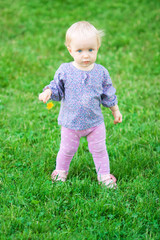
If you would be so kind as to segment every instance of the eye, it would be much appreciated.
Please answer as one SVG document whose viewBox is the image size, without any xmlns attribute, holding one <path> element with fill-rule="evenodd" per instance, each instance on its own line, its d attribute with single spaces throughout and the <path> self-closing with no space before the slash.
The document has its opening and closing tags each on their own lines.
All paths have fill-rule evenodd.
<svg viewBox="0 0 160 240">
<path fill-rule="evenodd" d="M 78 52 L 81 53 L 82 51 L 83 50 L 79 49 Z"/>
<path fill-rule="evenodd" d="M 94 49 L 89 49 L 89 52 L 92 52 L 93 50 Z"/>
</svg>

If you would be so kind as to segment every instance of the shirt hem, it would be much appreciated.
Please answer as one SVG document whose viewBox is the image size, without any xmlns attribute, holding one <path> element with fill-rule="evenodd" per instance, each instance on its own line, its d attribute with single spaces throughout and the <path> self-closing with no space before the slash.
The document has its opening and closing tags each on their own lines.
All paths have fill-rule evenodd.
<svg viewBox="0 0 160 240">
<path fill-rule="evenodd" d="M 96 123 L 87 125 L 86 127 L 82 128 L 81 128 L 77 126 L 78 127 L 74 126 L 76 127 L 71 127 L 70 125 L 64 124 L 60 122 L 58 122 L 58 125 L 60 125 L 66 128 L 73 130 L 85 130 L 90 128 L 99 126 L 100 125 L 105 121 L 103 120 L 101 121 L 100 121 Z"/>
</svg>

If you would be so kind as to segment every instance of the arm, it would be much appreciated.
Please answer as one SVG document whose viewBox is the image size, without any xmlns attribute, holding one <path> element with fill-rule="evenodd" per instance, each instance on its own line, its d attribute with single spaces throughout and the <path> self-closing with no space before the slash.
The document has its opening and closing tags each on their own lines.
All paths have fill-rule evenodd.
<svg viewBox="0 0 160 240">
<path fill-rule="evenodd" d="M 117 103 L 117 98 L 115 94 L 116 93 L 116 89 L 113 87 L 111 79 L 107 70 L 106 68 L 104 71 L 103 89 L 102 100 L 102 105 L 105 107 L 109 107 L 111 110 L 114 117 L 114 124 L 116 124 L 122 122 L 122 116 L 119 110 Z"/>
<path fill-rule="evenodd" d="M 54 80 L 50 82 L 50 84 L 46 86 L 43 90 L 43 92 L 39 94 L 39 100 L 44 102 L 45 103 L 50 99 L 52 99 L 54 101 L 60 101 L 64 96 L 64 82 L 65 76 L 63 72 L 60 67 L 56 72 L 54 78 Z"/>
</svg>

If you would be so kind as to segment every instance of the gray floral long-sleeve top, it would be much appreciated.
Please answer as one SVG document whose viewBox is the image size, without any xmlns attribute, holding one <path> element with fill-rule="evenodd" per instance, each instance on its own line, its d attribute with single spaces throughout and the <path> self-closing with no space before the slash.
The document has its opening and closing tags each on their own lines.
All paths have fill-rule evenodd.
<svg viewBox="0 0 160 240">
<path fill-rule="evenodd" d="M 52 92 L 51 99 L 55 101 L 61 101 L 61 106 L 58 119 L 58 124 L 70 129 L 81 130 L 87 129 L 96 126 L 100 125 L 104 120 L 101 109 L 101 104 L 105 107 L 111 107 L 117 104 L 117 98 L 115 94 L 116 91 L 112 84 L 112 82 L 108 72 L 106 68 L 99 64 L 95 63 L 93 69 L 89 71 L 85 71 L 78 69 L 71 63 L 63 63 L 55 73 L 54 80 L 49 83 L 44 89 L 50 88 Z"/>
</svg>

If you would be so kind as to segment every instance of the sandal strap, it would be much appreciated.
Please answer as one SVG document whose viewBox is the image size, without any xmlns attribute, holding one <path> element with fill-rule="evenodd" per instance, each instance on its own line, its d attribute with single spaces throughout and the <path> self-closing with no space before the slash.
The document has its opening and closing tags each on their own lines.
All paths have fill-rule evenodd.
<svg viewBox="0 0 160 240">
<path fill-rule="evenodd" d="M 61 180 L 62 181 L 66 181 L 67 176 L 67 172 L 62 170 L 54 170 L 51 175 L 51 177 L 53 181 L 57 181 Z"/>
<path fill-rule="evenodd" d="M 112 179 L 115 184 L 117 180 L 114 176 L 115 175 L 110 174 L 110 178 Z"/>
<path fill-rule="evenodd" d="M 99 185 L 101 183 L 105 185 L 109 188 L 114 188 L 114 190 L 117 186 L 116 181 L 118 180 L 113 176 L 115 175 L 110 174 L 106 174 L 98 176 Z"/>
</svg>

